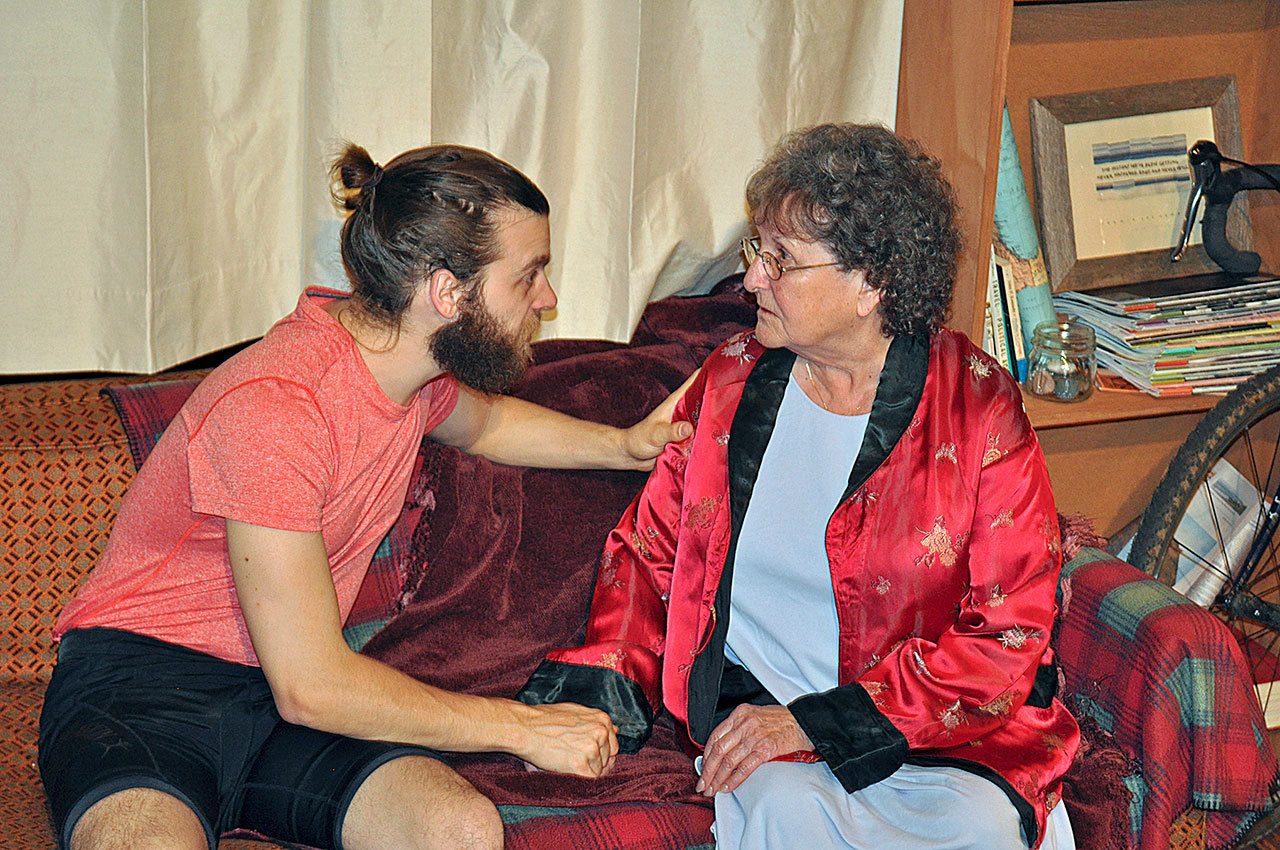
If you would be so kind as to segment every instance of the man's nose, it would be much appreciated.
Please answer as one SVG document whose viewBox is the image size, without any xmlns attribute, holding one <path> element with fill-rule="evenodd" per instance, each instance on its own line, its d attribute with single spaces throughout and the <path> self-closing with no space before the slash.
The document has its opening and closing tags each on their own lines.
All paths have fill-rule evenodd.
<svg viewBox="0 0 1280 850">
<path fill-rule="evenodd" d="M 558 299 L 548 279 L 542 275 L 542 286 L 537 298 L 535 300 L 533 306 L 536 311 L 540 313 L 554 309 L 558 302 Z"/>
</svg>

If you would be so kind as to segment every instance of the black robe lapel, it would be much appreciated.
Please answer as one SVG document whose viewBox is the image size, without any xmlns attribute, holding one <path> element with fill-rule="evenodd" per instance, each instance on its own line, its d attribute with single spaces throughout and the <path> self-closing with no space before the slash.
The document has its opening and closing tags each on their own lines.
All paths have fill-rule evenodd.
<svg viewBox="0 0 1280 850">
<path fill-rule="evenodd" d="M 919 406 L 928 372 L 930 345 L 930 337 L 897 336 L 891 342 L 880 376 L 879 383 L 861 448 L 851 470 L 848 484 L 841 498 L 841 503 L 861 486 L 881 465 L 910 425 Z"/>
<path fill-rule="evenodd" d="M 689 680 L 688 720 L 691 738 L 702 745 L 710 734 L 719 697 L 724 661 L 724 646 L 728 628 L 730 591 L 736 548 L 747 508 L 789 379 L 796 355 L 787 349 L 769 349 L 764 352 L 748 377 L 731 428 L 728 450 L 728 476 L 731 517 L 731 533 L 723 572 L 715 597 L 716 616 L 713 631 L 703 651 L 695 658 Z"/>
<path fill-rule="evenodd" d="M 748 377 L 731 429 L 728 450 L 728 477 L 731 518 L 731 532 L 724 568 L 715 596 L 716 622 L 704 648 L 693 663 L 689 684 L 688 721 L 692 740 L 704 744 L 711 731 L 720 693 L 736 549 L 745 515 L 796 357 L 795 353 L 786 349 L 767 349 Z M 861 449 L 853 465 L 842 503 L 881 465 L 911 423 L 921 399 L 928 370 L 929 338 L 898 336 L 890 344 Z"/>
</svg>

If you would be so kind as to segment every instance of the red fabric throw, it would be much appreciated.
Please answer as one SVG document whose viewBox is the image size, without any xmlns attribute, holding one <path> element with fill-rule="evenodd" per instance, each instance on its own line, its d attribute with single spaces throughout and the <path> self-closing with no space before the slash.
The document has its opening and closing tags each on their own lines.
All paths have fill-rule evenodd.
<svg viewBox="0 0 1280 850">
<path fill-rule="evenodd" d="M 1090 717 L 1078 718 L 1081 730 L 1081 746 L 1072 767 L 1063 779 L 1063 796 L 1066 801 L 1076 846 L 1090 850 L 1127 850 L 1131 829 L 1128 814 L 1132 793 L 1123 781 L 1135 771 L 1134 764 L 1109 735 Z"/>
<path fill-rule="evenodd" d="M 620 804 L 593 806 L 516 820 L 511 819 L 512 811 L 503 812 L 507 824 L 505 846 L 509 850 L 530 850 L 598 848 L 612 850 L 697 850 L 709 847 L 712 841 L 709 832 L 714 813 L 708 808 L 680 805 Z"/>
<path fill-rule="evenodd" d="M 416 490 L 427 509 L 414 539 L 404 611 L 366 645 L 365 652 L 434 685 L 454 691 L 512 697 L 551 647 L 580 642 L 603 541 L 645 479 L 644 474 L 541 470 L 506 467 L 427 441 L 422 477 Z M 714 345 L 749 322 L 753 311 L 734 293 L 703 298 L 672 300 L 651 306 L 630 347 L 573 341 L 539 344 L 538 361 L 516 394 L 569 413 L 618 425 L 630 424 L 646 414 L 700 364 Z M 609 775 L 594 781 L 525 770 L 519 760 L 507 756 L 451 757 L 450 763 L 497 804 L 567 806 L 614 801 L 708 802 L 694 793 L 692 764 L 669 721 L 663 720 L 641 753 L 620 758 Z"/>
</svg>

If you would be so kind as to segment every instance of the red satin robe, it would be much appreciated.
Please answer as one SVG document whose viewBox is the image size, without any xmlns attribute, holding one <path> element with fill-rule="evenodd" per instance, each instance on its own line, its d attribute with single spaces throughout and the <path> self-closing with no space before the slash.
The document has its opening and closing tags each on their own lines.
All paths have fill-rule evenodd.
<svg viewBox="0 0 1280 850">
<path fill-rule="evenodd" d="M 945 329 L 930 338 L 898 337 L 890 346 L 864 442 L 845 493 L 827 525 L 826 542 L 839 622 L 839 688 L 798 698 L 788 706 L 849 793 L 886 777 L 906 761 L 966 768 L 995 782 L 1010 796 L 1035 847 L 1079 742 L 1079 727 L 1053 694 L 1058 684 L 1049 643 L 1061 557 L 1057 519 L 1043 456 L 1011 377 L 961 334 Z M 570 699 L 610 710 L 628 747 L 637 748 L 662 703 L 701 745 L 707 740 L 720 690 L 734 547 L 795 354 L 783 349 L 767 350 L 746 332 L 717 348 L 676 412 L 697 425 L 690 440 L 667 447 L 650 478 L 608 539 L 599 572 L 584 646 L 551 652 L 520 697 L 531 703 Z"/>
</svg>

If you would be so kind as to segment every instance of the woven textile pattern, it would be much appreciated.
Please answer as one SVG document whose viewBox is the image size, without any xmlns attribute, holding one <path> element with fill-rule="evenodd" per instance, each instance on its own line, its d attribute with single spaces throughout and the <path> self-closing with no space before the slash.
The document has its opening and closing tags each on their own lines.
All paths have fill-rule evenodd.
<svg viewBox="0 0 1280 850">
<path fill-rule="evenodd" d="M 642 803 L 617 803 L 612 805 L 571 809 L 543 809 L 514 806 L 498 807 L 506 828 L 505 846 L 510 850 L 535 850 L 539 848 L 627 848 L 631 850 L 713 850 L 714 842 L 708 843 L 713 812 L 710 808 L 690 805 L 658 805 Z"/>
<path fill-rule="evenodd" d="M 17 850 L 46 850 L 53 845 L 51 832 L 45 819 L 45 799 L 36 764 L 37 724 L 45 686 L 44 681 L 26 680 L 18 681 L 6 680 L 0 683 L 0 822 L 4 830 L 0 845 Z"/>
<path fill-rule="evenodd" d="M 106 542 L 119 502 L 135 473 L 123 433 L 110 403 L 98 395 L 101 389 L 114 379 L 16 384 L 0 387 L 0 564 L 3 570 L 0 594 L 0 676 L 48 680 L 55 654 L 48 637 L 56 616 L 96 562 Z"/>
</svg>

